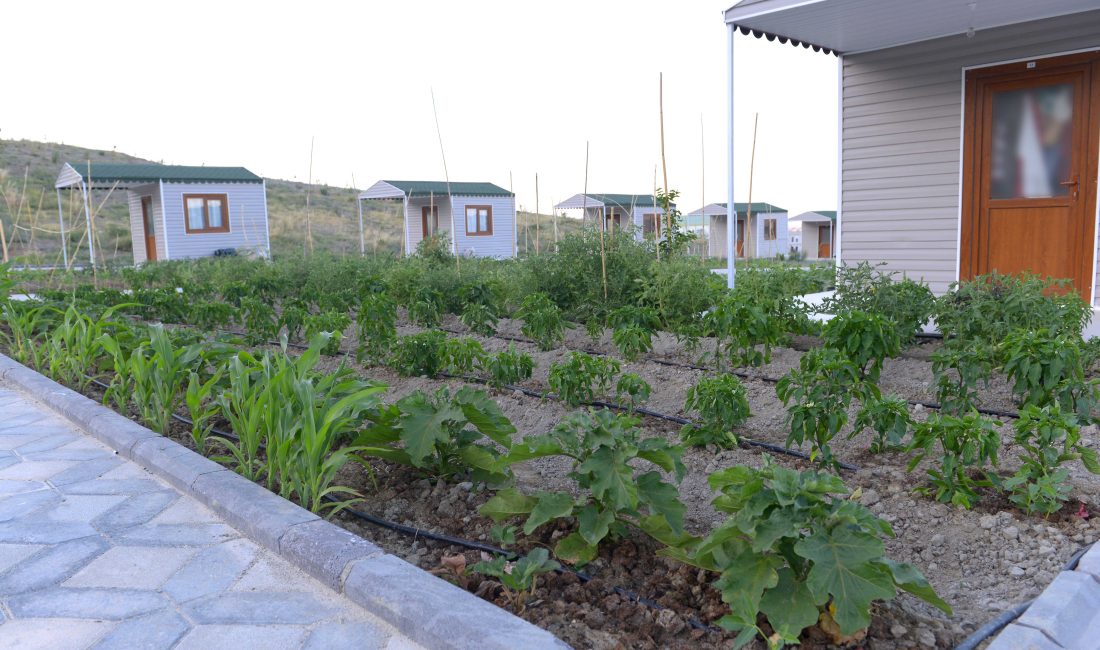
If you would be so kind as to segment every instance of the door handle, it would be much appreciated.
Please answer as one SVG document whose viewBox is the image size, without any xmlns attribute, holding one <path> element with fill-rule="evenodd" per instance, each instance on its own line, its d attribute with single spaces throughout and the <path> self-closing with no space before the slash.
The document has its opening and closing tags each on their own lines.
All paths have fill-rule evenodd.
<svg viewBox="0 0 1100 650">
<path fill-rule="evenodd" d="M 1076 200 L 1079 186 L 1079 181 L 1075 176 L 1073 179 L 1061 182 L 1060 185 L 1066 187 L 1072 187 L 1071 193 L 1071 197 Z"/>
</svg>

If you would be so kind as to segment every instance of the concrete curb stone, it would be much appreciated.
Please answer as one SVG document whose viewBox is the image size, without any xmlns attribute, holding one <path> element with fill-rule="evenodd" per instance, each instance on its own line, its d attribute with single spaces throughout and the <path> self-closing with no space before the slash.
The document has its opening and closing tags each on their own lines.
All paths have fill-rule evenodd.
<svg viewBox="0 0 1100 650">
<path fill-rule="evenodd" d="M 0 379 L 13 384 L 123 456 L 134 461 L 208 507 L 257 542 L 395 627 L 398 631 L 428 648 L 503 650 L 516 648 L 560 650 L 569 646 L 546 631 L 396 557 L 385 553 L 375 544 L 326 521 L 257 484 L 156 433 L 0 354 Z"/>
</svg>

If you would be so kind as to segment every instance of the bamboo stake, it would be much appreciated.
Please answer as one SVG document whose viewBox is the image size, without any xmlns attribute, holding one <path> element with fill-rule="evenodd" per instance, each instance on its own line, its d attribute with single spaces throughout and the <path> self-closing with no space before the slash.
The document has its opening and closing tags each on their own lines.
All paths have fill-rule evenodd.
<svg viewBox="0 0 1100 650">
<path fill-rule="evenodd" d="M 754 243 L 755 239 L 752 233 L 755 229 L 752 228 L 752 195 L 754 166 L 758 119 L 759 114 L 756 113 L 754 119 L 754 131 L 750 161 L 750 174 L 748 192 L 748 201 L 746 213 L 745 236 L 745 241 L 743 245 L 746 257 L 755 254 L 755 246 L 749 246 L 750 242 Z"/>
<path fill-rule="evenodd" d="M 705 209 L 706 204 L 705 199 L 705 139 L 704 130 L 703 115 L 701 112 L 700 117 L 701 153 L 701 203 L 703 207 L 702 212 L 702 231 L 704 240 L 703 253 L 704 259 L 709 259 L 710 238 L 707 229 L 709 222 L 709 218 L 706 214 Z"/>
<path fill-rule="evenodd" d="M 0 243 L 2 246 L 3 262 L 8 264 L 9 260 L 9 256 L 7 243 L 7 239 L 5 233 L 4 224 L 2 219 L 0 219 Z"/>
<path fill-rule="evenodd" d="M 315 136 L 311 136 L 311 143 L 308 178 L 306 199 L 305 204 L 306 240 L 305 244 L 308 245 L 308 250 L 304 244 L 303 251 L 307 256 L 313 252 L 313 242 L 311 226 L 311 221 L 310 204 L 312 185 L 312 171 Z"/>
<path fill-rule="evenodd" d="M 669 190 L 668 183 L 665 149 L 664 115 L 663 112 L 663 73 L 659 73 L 659 101 L 660 123 L 661 153 L 661 161 L 664 186 L 665 208 L 667 228 L 666 239 L 672 236 L 671 200 L 668 195 Z M 670 253 L 671 251 L 671 240 L 670 242 Z"/>
<path fill-rule="evenodd" d="M 656 250 L 657 261 L 660 262 L 661 257 L 659 244 L 660 232 L 660 221 L 657 205 L 657 193 L 658 189 L 657 182 L 657 168 L 656 164 L 654 168 L 653 189 L 653 212 L 654 234 L 654 239 Z"/>
<path fill-rule="evenodd" d="M 600 209 L 600 244 L 601 270 L 604 300 L 608 300 L 608 283 L 606 263 L 606 248 L 604 231 L 606 224 L 604 220 L 604 215 L 603 208 Z M 588 144 L 586 141 L 585 187 L 585 198 L 583 202 L 586 203 L 587 195 L 589 158 Z"/>
</svg>

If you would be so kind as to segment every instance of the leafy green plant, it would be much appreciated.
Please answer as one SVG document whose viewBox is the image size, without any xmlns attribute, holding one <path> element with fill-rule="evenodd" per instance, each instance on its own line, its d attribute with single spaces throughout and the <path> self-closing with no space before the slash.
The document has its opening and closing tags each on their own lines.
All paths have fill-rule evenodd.
<svg viewBox="0 0 1100 650">
<path fill-rule="evenodd" d="M 1069 495 L 1068 471 L 1062 467 L 1063 463 L 1079 459 L 1092 474 L 1100 474 L 1100 467 L 1096 452 L 1081 443 L 1079 423 L 1073 413 L 1063 412 L 1055 403 L 1040 407 L 1028 404 L 1020 412 L 1020 417 L 1015 423 L 1015 443 L 1022 450 L 1021 467 L 1014 475 L 1004 480 L 1003 485 L 1010 493 L 1009 499 L 1030 514 L 1036 512 L 1048 515 L 1060 510 Z"/>
<path fill-rule="evenodd" d="M 1012 390 L 1019 398 L 1022 405 L 1046 406 L 1056 400 L 1056 388 L 1067 380 L 1084 381 L 1084 371 L 1079 337 L 1064 334 L 1060 335 L 1044 328 L 1036 330 L 1015 330 L 1007 335 L 1000 346 L 999 353 L 1003 362 L 1003 371 L 1012 383 Z"/>
<path fill-rule="evenodd" d="M 485 350 L 479 341 L 469 336 L 446 339 L 443 350 L 444 366 L 449 373 L 460 375 L 470 374 L 483 367 L 487 357 Z"/>
<path fill-rule="evenodd" d="M 210 433 L 214 427 L 216 417 L 221 410 L 213 399 L 219 389 L 223 370 L 220 368 L 204 382 L 199 374 L 193 371 L 189 372 L 188 382 L 184 397 L 191 422 L 191 437 L 197 451 L 204 456 L 207 452 L 207 441 Z"/>
<path fill-rule="evenodd" d="M 595 357 L 579 351 L 570 352 L 566 362 L 551 365 L 548 380 L 551 389 L 557 393 L 558 397 L 571 406 L 577 406 L 594 400 L 608 391 L 612 387 L 615 377 L 619 372 L 621 367 L 618 361 L 608 357 Z"/>
<path fill-rule="evenodd" d="M 408 318 L 419 326 L 429 328 L 438 327 L 441 321 L 441 305 L 444 299 L 438 292 L 425 287 L 418 292 L 414 299 L 408 306 Z"/>
<path fill-rule="evenodd" d="M 241 351 L 230 359 L 226 366 L 227 385 L 215 398 L 221 414 L 229 424 L 237 440 L 221 436 L 217 438 L 229 451 L 230 455 L 227 459 L 235 464 L 236 471 L 249 480 L 259 480 L 264 470 L 261 453 L 265 438 L 264 416 L 269 407 L 270 392 L 263 390 L 261 363 L 249 352 Z"/>
<path fill-rule="evenodd" d="M 750 409 L 745 388 L 735 376 L 723 374 L 715 376 L 700 378 L 698 382 L 688 390 L 684 407 L 684 411 L 696 411 L 699 415 L 699 421 L 684 426 L 681 432 L 682 440 L 687 444 L 696 446 L 715 445 L 721 448 L 732 448 L 738 445 L 738 437 L 732 430 L 744 423 L 750 415 Z"/>
<path fill-rule="evenodd" d="M 627 407 L 630 412 L 649 399 L 652 391 L 651 386 L 636 373 L 622 373 L 616 382 L 615 389 L 617 401 Z"/>
<path fill-rule="evenodd" d="M 835 315 L 824 327 L 822 337 L 825 346 L 841 351 L 859 368 L 861 377 L 872 382 L 877 382 L 885 359 L 899 355 L 901 342 L 896 324 L 887 318 L 878 314 L 855 311 L 849 311 Z"/>
<path fill-rule="evenodd" d="M 822 463 L 836 465 L 829 443 L 848 422 L 848 409 L 853 399 L 864 401 L 879 395 L 875 385 L 863 383 L 859 368 L 842 352 L 833 348 L 817 348 L 803 355 L 799 367 L 780 379 L 776 387 L 776 394 L 788 408 L 787 420 L 790 428 L 786 444 L 801 445 L 808 440 L 812 446 L 811 456 Z"/>
<path fill-rule="evenodd" d="M 306 319 L 310 313 L 308 306 L 301 299 L 283 303 L 281 312 L 278 319 L 278 325 L 280 329 L 286 336 L 289 341 L 295 341 L 302 334 Z"/>
<path fill-rule="evenodd" d="M 384 359 L 397 337 L 396 323 L 397 315 L 397 306 L 387 293 L 371 292 L 363 297 L 356 318 L 358 345 L 356 355 L 360 362 L 367 361 L 378 363 Z"/>
<path fill-rule="evenodd" d="M 946 340 L 942 348 L 932 354 L 932 365 L 937 397 L 943 412 L 958 416 L 969 412 L 977 408 L 980 387 L 988 388 L 995 365 L 995 352 L 991 345 L 982 341 L 965 341 L 961 339 Z"/>
<path fill-rule="evenodd" d="M 969 509 L 979 498 L 978 488 L 997 487 L 999 480 L 997 475 L 985 467 L 989 465 L 996 466 L 1001 439 L 996 427 L 1002 423 L 972 412 L 961 416 L 956 416 L 934 413 L 924 422 L 917 423 L 908 450 L 918 452 L 909 462 L 908 471 L 912 471 L 918 464 L 933 452 L 933 447 L 938 445 L 941 451 L 937 466 L 930 467 L 926 472 L 932 486 L 917 489 L 920 493 L 933 496 L 940 502 L 949 503 Z"/>
<path fill-rule="evenodd" d="M 892 321 L 902 343 L 910 342 L 929 319 L 935 309 L 935 298 L 928 286 L 904 277 L 897 279 L 897 273 L 882 270 L 880 265 L 874 266 L 867 262 L 861 262 L 855 266 L 842 265 L 837 268 L 835 290 L 832 296 L 825 299 L 822 308 L 825 312 L 839 315 L 855 311 L 880 315 Z"/>
<path fill-rule="evenodd" d="M 537 586 L 537 579 L 540 575 L 558 570 L 561 566 L 558 562 L 549 559 L 549 552 L 544 548 L 538 547 L 517 560 L 511 561 L 502 556 L 479 562 L 471 567 L 471 571 L 495 578 L 504 588 L 508 599 L 514 612 L 518 614 L 524 612 L 527 599 L 532 596 Z"/>
<path fill-rule="evenodd" d="M 149 328 L 149 340 L 140 344 L 129 357 L 129 374 L 132 381 L 132 399 L 143 421 L 154 431 L 163 435 L 168 433 L 171 419 L 179 405 L 184 392 L 184 382 L 188 380 L 192 370 L 202 363 L 203 347 L 200 343 L 177 347 L 161 325 Z"/>
<path fill-rule="evenodd" d="M 513 385 L 523 382 L 531 377 L 535 364 L 531 356 L 515 349 L 514 345 L 510 344 L 508 348 L 497 353 L 489 355 L 485 358 L 484 366 L 488 373 L 490 385 L 498 389 L 506 385 Z"/>
<path fill-rule="evenodd" d="M 507 479 L 506 469 L 498 465 L 499 447 L 509 449 L 515 428 L 485 392 L 463 387 L 452 395 L 445 386 L 430 395 L 419 391 L 399 400 L 395 405 L 378 411 L 372 425 L 359 434 L 354 443 L 357 453 L 365 457 L 373 456 L 417 468 L 429 476 L 442 479 L 469 474 L 476 480 L 497 483 Z"/>
<path fill-rule="evenodd" d="M 780 344 L 787 338 L 779 321 L 758 306 L 730 296 L 721 301 L 703 317 L 703 335 L 715 338 L 714 360 L 721 371 L 723 358 L 733 366 L 759 366 L 769 362 L 772 347 Z"/>
<path fill-rule="evenodd" d="M 627 361 L 635 361 L 641 354 L 652 350 L 652 338 L 655 330 L 661 325 L 656 310 L 650 308 L 628 305 L 612 311 L 609 315 L 609 320 L 613 329 L 612 336 L 612 341 Z"/>
<path fill-rule="evenodd" d="M 523 320 L 522 333 L 535 341 L 541 350 L 546 351 L 551 350 L 564 339 L 564 331 L 566 326 L 559 308 L 550 299 L 546 294 L 535 293 L 527 296 L 516 313 L 516 317 Z"/>
<path fill-rule="evenodd" d="M 403 376 L 433 376 L 439 373 L 444 367 L 444 351 L 446 336 L 443 332 L 436 330 L 429 330 L 412 335 L 397 337 L 392 347 L 389 363 L 391 367 Z"/>
<path fill-rule="evenodd" d="M 530 436 L 515 444 L 499 462 L 501 467 L 545 456 L 563 456 L 573 461 L 570 475 L 581 492 L 579 498 L 565 492 L 541 492 L 529 497 L 512 488 L 502 489 L 479 510 L 498 523 L 517 517 L 526 516 L 522 531 L 528 536 L 545 523 L 567 517 L 576 519 L 577 530 L 558 540 L 554 550 L 555 557 L 581 566 L 595 558 L 600 543 L 606 539 L 618 539 L 630 525 L 662 541 L 669 542 L 683 538 L 683 517 L 685 510 L 674 484 L 665 481 L 660 471 L 672 474 L 677 484 L 683 477 L 682 449 L 659 438 L 642 438 L 637 419 L 632 416 L 615 414 L 607 410 L 571 414 L 546 435 Z M 636 475 L 632 462 L 643 460 L 658 468 Z"/>
<path fill-rule="evenodd" d="M 736 466 L 713 473 L 707 478 L 712 489 L 721 493 L 714 501 L 715 508 L 729 517 L 703 539 L 664 549 L 660 553 L 720 575 L 714 584 L 731 611 L 717 622 L 723 628 L 739 633 L 732 647 L 743 647 L 759 634 L 774 648 L 798 643 L 803 630 L 818 623 L 837 643 L 869 627 L 872 602 L 893 599 L 900 590 L 907 591 L 951 615 L 951 608 L 937 595 L 916 568 L 886 558 L 882 539 L 894 536 L 891 527 L 854 500 L 843 498 L 848 492 L 840 478 L 826 473 L 781 468 L 766 455 L 762 469 Z M 762 613 L 775 634 L 768 636 L 757 623 Z"/>
<path fill-rule="evenodd" d="M 946 338 L 959 338 L 965 341 L 980 341 L 990 344 L 998 343 L 1014 330 L 1036 330 L 1045 328 L 1057 335 L 1071 335 L 1079 337 L 1092 314 L 1091 306 L 1075 291 L 1068 280 L 1043 279 L 1033 275 L 1005 275 L 994 273 L 951 285 L 951 290 L 937 299 L 934 316 L 937 326 Z"/>
<path fill-rule="evenodd" d="M 869 427 L 876 435 L 870 446 L 871 451 L 877 453 L 901 445 L 912 424 L 912 419 L 909 413 L 907 400 L 895 395 L 871 396 L 862 404 L 853 424 L 853 429 L 848 439 L 853 438 Z"/>
<path fill-rule="evenodd" d="M 227 328 L 233 320 L 234 307 L 230 304 L 218 301 L 198 301 L 190 305 L 189 323 L 203 330 L 208 331 Z"/>
<path fill-rule="evenodd" d="M 461 322 L 472 332 L 485 336 L 492 336 L 495 332 L 497 321 L 497 317 L 491 306 L 476 302 L 467 303 L 460 316 Z"/>
<path fill-rule="evenodd" d="M 252 345 L 257 345 L 269 342 L 278 336 L 279 324 L 272 306 L 258 298 L 250 297 L 243 297 L 240 302 L 240 313 L 241 323 L 245 330 L 248 343 Z"/>
<path fill-rule="evenodd" d="M 60 320 L 51 327 L 44 341 L 49 374 L 63 383 L 74 386 L 83 391 L 99 373 L 100 362 L 106 354 L 102 344 L 103 336 L 117 329 L 118 323 L 111 321 L 111 315 L 123 305 L 110 307 L 95 319 L 70 304 L 62 314 Z"/>
<path fill-rule="evenodd" d="M 312 341 L 319 335 L 323 333 L 329 333 L 333 335 L 327 338 L 321 353 L 330 356 L 336 356 L 340 350 L 340 344 L 344 331 L 350 326 L 351 320 L 348 314 L 344 312 L 327 311 L 315 314 L 310 314 L 305 317 L 303 325 L 306 339 Z"/>
<path fill-rule="evenodd" d="M 46 350 L 40 341 L 52 319 L 56 317 L 57 311 L 45 305 L 28 302 L 5 301 L 1 306 L 6 330 L 0 327 L 0 334 L 5 342 L 12 357 L 16 360 L 37 370 L 45 369 L 46 362 Z"/>
</svg>

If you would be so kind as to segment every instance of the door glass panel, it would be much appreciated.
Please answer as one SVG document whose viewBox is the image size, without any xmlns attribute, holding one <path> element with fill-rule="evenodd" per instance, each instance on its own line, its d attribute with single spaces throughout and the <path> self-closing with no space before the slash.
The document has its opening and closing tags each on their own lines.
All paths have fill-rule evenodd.
<svg viewBox="0 0 1100 650">
<path fill-rule="evenodd" d="M 1065 197 L 1070 189 L 1061 182 L 1069 180 L 1072 156 L 1072 130 L 1074 99 L 1074 87 L 1070 82 L 1052 85 L 993 93 L 990 183 L 992 199 Z"/>
</svg>

